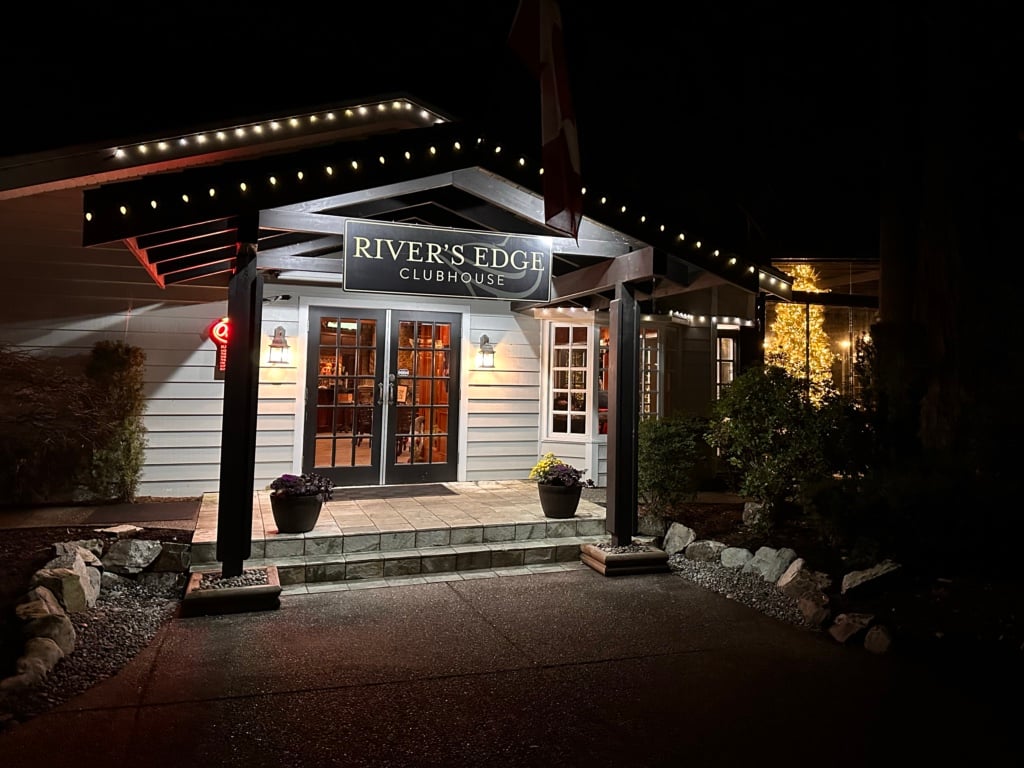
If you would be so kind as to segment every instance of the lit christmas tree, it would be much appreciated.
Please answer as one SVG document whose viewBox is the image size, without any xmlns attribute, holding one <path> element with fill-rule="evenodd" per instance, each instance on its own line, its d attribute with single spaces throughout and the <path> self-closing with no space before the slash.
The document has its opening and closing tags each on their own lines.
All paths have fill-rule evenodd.
<svg viewBox="0 0 1024 768">
<path fill-rule="evenodd" d="M 824 329 L 824 307 L 820 305 L 785 304 L 779 303 L 776 307 L 775 318 L 770 327 L 770 334 L 765 341 L 765 364 L 780 367 L 794 377 L 808 382 L 808 391 L 812 403 L 820 404 L 825 396 L 835 392 L 832 382 L 832 366 L 837 354 L 832 351 L 829 338 Z M 812 267 L 798 263 L 786 271 L 794 278 L 793 290 L 808 292 L 826 292 L 816 286 L 818 275 Z"/>
</svg>

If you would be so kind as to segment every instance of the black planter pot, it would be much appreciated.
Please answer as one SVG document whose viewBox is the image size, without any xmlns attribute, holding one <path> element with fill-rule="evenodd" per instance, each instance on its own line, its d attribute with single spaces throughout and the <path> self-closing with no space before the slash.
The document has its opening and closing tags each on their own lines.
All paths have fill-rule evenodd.
<svg viewBox="0 0 1024 768">
<path fill-rule="evenodd" d="M 323 502 L 319 495 L 305 496 L 270 496 L 273 517 L 279 533 L 303 533 L 312 530 L 315 526 L 321 510 Z"/>
<path fill-rule="evenodd" d="M 575 514 L 581 497 L 582 486 L 547 485 L 538 483 L 539 500 L 545 517 L 560 519 L 572 518 Z"/>
</svg>

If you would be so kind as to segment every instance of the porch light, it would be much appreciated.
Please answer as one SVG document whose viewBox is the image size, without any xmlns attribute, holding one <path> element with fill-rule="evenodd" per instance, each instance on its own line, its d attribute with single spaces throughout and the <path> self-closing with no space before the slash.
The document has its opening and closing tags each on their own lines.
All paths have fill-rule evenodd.
<svg viewBox="0 0 1024 768">
<path fill-rule="evenodd" d="M 494 369 L 494 357 L 495 353 L 493 345 L 490 343 L 488 335 L 484 334 L 480 338 L 479 352 L 477 358 L 477 369 Z"/>
<path fill-rule="evenodd" d="M 268 363 L 275 365 L 286 365 L 290 363 L 290 357 L 289 346 L 285 334 L 285 330 L 281 325 L 275 328 L 269 347 Z"/>
</svg>

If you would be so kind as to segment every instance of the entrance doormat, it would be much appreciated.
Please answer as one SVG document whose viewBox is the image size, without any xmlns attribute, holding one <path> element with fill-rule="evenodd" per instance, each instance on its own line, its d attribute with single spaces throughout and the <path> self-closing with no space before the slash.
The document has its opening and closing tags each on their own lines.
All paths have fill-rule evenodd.
<svg viewBox="0 0 1024 768">
<path fill-rule="evenodd" d="M 84 520 L 84 524 L 108 524 L 187 520 L 197 516 L 201 502 L 200 498 L 179 501 L 159 502 L 127 503 L 114 504 L 95 507 L 93 512 Z"/>
<path fill-rule="evenodd" d="M 456 493 L 441 483 L 421 484 L 382 486 L 348 487 L 335 487 L 333 497 L 337 500 L 365 500 L 457 495 Z"/>
</svg>

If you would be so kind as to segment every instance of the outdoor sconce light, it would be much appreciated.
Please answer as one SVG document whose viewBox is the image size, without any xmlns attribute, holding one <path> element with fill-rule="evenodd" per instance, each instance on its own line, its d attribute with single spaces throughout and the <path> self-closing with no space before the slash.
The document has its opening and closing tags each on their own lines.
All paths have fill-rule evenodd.
<svg viewBox="0 0 1024 768">
<path fill-rule="evenodd" d="M 268 363 L 276 365 L 284 364 L 288 364 L 290 360 L 289 346 L 285 334 L 285 330 L 281 325 L 275 328 L 269 347 Z"/>
<path fill-rule="evenodd" d="M 494 358 L 495 354 L 494 347 L 489 341 L 489 337 L 485 334 L 480 337 L 480 342 L 477 363 L 478 369 L 494 369 Z"/>
</svg>

